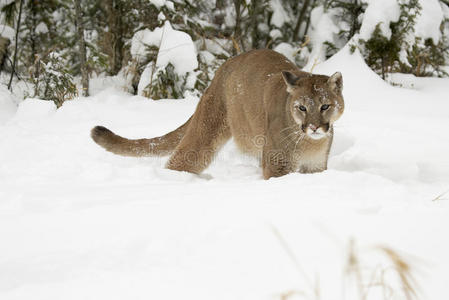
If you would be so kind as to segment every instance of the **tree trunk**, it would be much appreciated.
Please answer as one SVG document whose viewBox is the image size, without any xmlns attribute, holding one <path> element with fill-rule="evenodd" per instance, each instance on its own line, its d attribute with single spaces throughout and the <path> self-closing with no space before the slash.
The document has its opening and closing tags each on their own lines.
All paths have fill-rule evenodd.
<svg viewBox="0 0 449 300">
<path fill-rule="evenodd" d="M 361 13 L 363 12 L 362 7 L 362 3 L 358 3 L 360 2 L 357 0 L 353 0 L 353 2 L 351 12 L 351 17 L 352 19 L 351 26 L 348 38 L 348 40 L 352 38 L 355 35 L 359 28 L 358 18 Z"/>
<path fill-rule="evenodd" d="M 36 58 L 37 51 L 36 48 L 36 25 L 37 27 L 36 20 L 36 0 L 30 0 L 29 4 L 31 11 L 31 24 L 30 35 L 31 49 L 30 66 L 34 65 Z"/>
<path fill-rule="evenodd" d="M 306 36 L 310 25 L 311 17 L 311 13 L 309 13 L 308 16 L 305 29 L 303 34 L 304 38 Z M 312 5 L 312 10 L 315 6 L 315 4 L 316 0 L 313 0 Z"/>
<path fill-rule="evenodd" d="M 307 11 L 307 9 L 310 3 L 310 0 L 304 0 L 302 8 L 298 17 L 297 22 L 294 29 L 292 38 L 293 42 L 298 36 L 299 30 L 301 26 L 304 22 L 304 18 Z"/>
<path fill-rule="evenodd" d="M 19 13 L 17 23 L 15 38 L 15 47 L 13 60 L 11 74 L 10 79 L 8 85 L 8 89 L 11 90 L 11 87 L 16 65 L 18 48 L 18 38 L 20 30 L 21 22 L 22 11 L 23 5 L 23 0 L 20 0 L 19 11 Z"/>
<path fill-rule="evenodd" d="M 121 16 L 122 10 L 122 3 L 120 3 L 120 0 L 107 0 L 104 4 L 106 9 L 107 15 L 107 24 L 109 29 L 110 39 L 110 50 L 109 48 L 110 56 L 110 66 L 109 71 L 110 75 L 116 75 L 120 70 L 122 66 L 123 53 L 122 52 L 124 47 L 123 36 L 123 29 Z"/>
<path fill-rule="evenodd" d="M 235 55 L 240 53 L 238 52 L 241 52 L 240 46 L 241 36 L 241 27 L 240 29 L 241 23 L 241 0 L 235 0 L 233 1 L 236 14 L 236 22 L 234 31 L 234 35 L 233 39 L 234 45 L 233 54 Z"/>
<path fill-rule="evenodd" d="M 87 66 L 86 59 L 86 46 L 84 36 L 84 27 L 81 9 L 80 0 L 74 0 L 76 17 L 75 21 L 77 30 L 78 40 L 78 44 L 80 52 L 80 65 L 81 75 L 82 91 L 82 95 L 86 97 L 89 95 L 89 82 Z"/>
<path fill-rule="evenodd" d="M 8 53 L 8 47 L 10 43 L 10 40 L 1 36 L 0 37 L 0 73 L 1 73 L 4 67 L 5 63 L 7 59 Z"/>
<path fill-rule="evenodd" d="M 258 31 L 258 24 L 257 20 L 259 9 L 258 5 L 258 1 L 252 1 L 251 5 L 252 5 L 251 25 L 252 29 L 252 49 L 257 49 L 259 45 L 260 42 L 258 36 L 259 36 Z"/>
</svg>

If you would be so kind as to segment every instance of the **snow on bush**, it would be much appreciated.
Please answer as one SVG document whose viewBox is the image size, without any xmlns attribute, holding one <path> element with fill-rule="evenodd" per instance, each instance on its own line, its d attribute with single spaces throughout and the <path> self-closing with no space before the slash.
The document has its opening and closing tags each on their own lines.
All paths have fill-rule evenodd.
<svg viewBox="0 0 449 300">
<path fill-rule="evenodd" d="M 390 24 L 394 22 L 398 22 L 401 14 L 400 1 L 396 0 L 377 0 L 373 1 L 368 1 L 368 6 L 363 17 L 363 23 L 360 32 L 360 38 L 367 40 L 370 38 L 376 27 L 378 24 L 382 34 L 389 39 L 392 34 Z M 438 0 L 418 0 L 419 7 L 414 8 L 420 10 L 417 14 L 414 26 L 413 25 L 414 36 L 424 39 L 432 38 L 434 44 L 436 44 L 440 41 L 441 35 L 440 27 L 443 20 L 443 9 Z M 409 9 L 409 14 L 414 14 L 413 8 Z"/>
<path fill-rule="evenodd" d="M 166 21 L 164 25 L 153 30 L 145 29 L 137 32 L 132 39 L 131 48 L 131 54 L 138 63 L 143 63 L 149 58 L 149 52 L 152 48 L 156 53 L 150 57 L 150 61 L 146 64 L 140 78 L 138 85 L 138 94 L 146 96 L 154 99 L 161 98 L 177 98 L 182 96 L 184 91 L 193 89 L 195 85 L 196 75 L 194 71 L 198 66 L 197 53 L 192 39 L 187 33 L 173 29 L 169 21 Z"/>
<path fill-rule="evenodd" d="M 368 6 L 364 14 L 362 24 L 360 31 L 360 38 L 367 40 L 369 39 L 378 25 L 381 32 L 386 38 L 390 39 L 392 34 L 390 26 L 390 22 L 398 22 L 400 15 L 400 8 L 397 0 L 378 0 L 374 1 L 368 1 Z"/>
<path fill-rule="evenodd" d="M 386 73 L 395 72 L 412 73 L 418 76 L 429 75 L 442 75 L 445 71 L 440 67 L 445 64 L 444 50 L 447 46 L 447 41 L 442 39 L 443 10 L 437 0 L 413 0 L 409 1 L 399 0 L 383 0 L 379 1 L 369 1 L 364 15 L 358 43 L 369 65 L 385 78 Z"/>
<path fill-rule="evenodd" d="M 170 63 L 174 66 L 176 73 L 180 76 L 192 71 L 198 67 L 195 47 L 191 38 L 188 34 L 181 31 L 174 30 L 169 22 L 167 21 L 164 26 L 158 55 L 156 65 L 158 67 L 165 67 Z"/>
<path fill-rule="evenodd" d="M 295 59 L 294 57 L 297 51 L 294 47 L 289 44 L 284 42 L 277 45 L 273 50 L 274 50 L 282 54 L 287 57 L 287 58 L 293 62 L 295 61 Z"/>
<path fill-rule="evenodd" d="M 164 0 L 150 0 L 151 4 L 155 5 L 158 9 L 159 9 L 165 6 L 166 7 L 171 10 L 175 9 L 174 8 L 174 3 L 172 1 Z"/>
<path fill-rule="evenodd" d="M 291 21 L 290 18 L 285 10 L 281 1 L 282 0 L 271 0 L 270 3 L 270 7 L 273 12 L 273 14 L 271 20 L 271 24 L 279 28 L 283 26 L 285 22 L 286 23 Z"/>
<path fill-rule="evenodd" d="M 78 93 L 74 79 L 69 70 L 70 63 L 67 57 L 62 53 L 55 51 L 49 53 L 46 57 L 39 58 L 34 67 L 33 72 L 40 75 L 33 77 L 34 90 L 33 97 L 38 97 L 42 99 L 51 100 L 59 107 L 67 100 L 73 99 Z"/>
<path fill-rule="evenodd" d="M 436 0 L 419 0 L 420 4 L 422 8 L 419 16 L 417 17 L 415 26 L 414 27 L 416 36 L 421 38 L 424 40 L 430 38 L 432 39 L 434 44 L 438 44 L 441 38 L 441 34 L 440 27 L 443 20 L 443 12 L 442 5 Z"/>
<path fill-rule="evenodd" d="M 182 76 L 198 67 L 198 62 L 196 56 L 195 46 L 191 38 L 187 33 L 173 29 L 169 21 L 166 21 L 163 27 L 159 27 L 152 31 L 147 29 L 139 31 L 133 36 L 131 47 L 131 53 L 134 59 L 141 61 L 147 56 L 147 50 L 149 46 L 155 46 L 159 48 L 156 63 L 156 67 L 160 67 L 164 68 L 169 64 L 173 65 L 177 74 Z"/>
<path fill-rule="evenodd" d="M 131 47 L 130 51 L 133 58 L 140 62 L 146 59 L 147 53 L 147 47 L 152 46 L 159 47 L 161 41 L 163 29 L 161 26 L 153 30 L 145 29 L 139 31 L 135 33 L 131 41 Z"/>
<path fill-rule="evenodd" d="M 358 47 L 369 66 L 385 79 L 387 73 L 396 72 L 411 73 L 417 76 L 440 76 L 445 75 L 444 66 L 447 62 L 447 49 L 449 41 L 447 37 L 449 28 L 444 25 L 444 15 L 445 5 L 436 0 L 363 0 L 358 2 L 350 3 L 345 1 L 319 5 L 311 11 L 311 29 L 309 30 L 311 55 L 305 68 L 310 70 L 316 64 L 324 61 L 349 42 L 353 48 Z"/>
<path fill-rule="evenodd" d="M 7 38 L 11 41 L 13 41 L 15 36 L 15 30 L 9 26 L 2 24 L 0 24 L 0 36 Z"/>
<path fill-rule="evenodd" d="M 318 62 L 322 62 L 326 59 L 327 53 L 327 48 L 329 44 L 335 44 L 336 42 L 337 35 L 340 29 L 337 26 L 334 21 L 334 16 L 332 11 L 325 11 L 324 6 L 318 6 L 312 10 L 311 15 L 311 22 L 310 41 L 312 50 L 310 55 L 309 60 L 305 68 L 310 69 L 312 65 L 316 64 Z"/>
</svg>

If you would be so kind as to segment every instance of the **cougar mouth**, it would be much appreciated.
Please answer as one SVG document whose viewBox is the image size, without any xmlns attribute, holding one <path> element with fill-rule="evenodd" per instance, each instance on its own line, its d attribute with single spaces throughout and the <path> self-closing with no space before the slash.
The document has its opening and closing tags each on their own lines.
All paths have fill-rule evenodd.
<svg viewBox="0 0 449 300">
<path fill-rule="evenodd" d="M 320 132 L 317 132 L 321 129 L 319 129 L 315 132 L 311 132 L 311 130 L 308 130 L 307 135 L 311 138 L 315 140 L 318 140 L 323 138 L 327 135 L 321 130 Z"/>
<path fill-rule="evenodd" d="M 306 135 L 312 139 L 317 140 L 321 139 L 327 136 L 327 131 L 326 133 L 322 127 L 320 127 L 314 130 L 309 127 L 308 126 L 305 130 Z"/>
</svg>

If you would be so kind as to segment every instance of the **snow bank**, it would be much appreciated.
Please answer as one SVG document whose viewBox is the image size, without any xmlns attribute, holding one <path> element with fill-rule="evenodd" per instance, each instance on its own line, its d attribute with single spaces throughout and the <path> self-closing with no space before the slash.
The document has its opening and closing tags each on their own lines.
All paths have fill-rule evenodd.
<svg viewBox="0 0 449 300">
<path fill-rule="evenodd" d="M 117 90 L 126 91 L 131 92 L 131 75 L 127 74 L 122 69 L 117 75 L 111 76 L 107 76 L 104 74 L 99 75 L 93 74 L 90 79 L 89 86 L 89 95 L 95 95 L 103 91 L 108 88 L 113 87 Z"/>
<path fill-rule="evenodd" d="M 185 123 L 195 110 L 197 99 L 149 101 L 145 98 L 109 89 L 90 97 L 69 101 L 56 111 L 51 102 L 28 99 L 21 104 L 14 118 L 0 127 L 0 296 L 1 300 L 58 299 L 194 299 L 198 300 L 223 299 L 247 300 L 280 299 L 298 290 L 313 300 L 313 287 L 319 287 L 320 299 L 360 300 L 343 289 L 347 282 L 348 240 L 360 245 L 358 254 L 363 255 L 378 245 L 385 245 L 399 251 L 409 261 L 423 299 L 446 299 L 449 246 L 446 229 L 449 225 L 449 197 L 447 193 L 449 178 L 449 141 L 444 135 L 449 123 L 447 115 L 449 87 L 447 78 L 406 78 L 414 83 L 410 89 L 389 86 L 369 69 L 357 51 L 351 54 L 347 46 L 329 60 L 316 66 L 315 72 L 329 75 L 341 70 L 344 84 L 345 114 L 335 125 L 335 135 L 327 172 L 315 174 L 295 174 L 264 181 L 257 161 L 242 155 L 230 140 L 207 171 L 209 178 L 163 169 L 167 158 L 133 158 L 117 156 L 103 150 L 89 139 L 89 130 L 96 125 L 105 125 L 120 135 L 132 138 L 159 136 Z M 393 269 L 368 257 L 369 270 L 361 259 L 363 273 Z M 280 232 L 288 246 L 288 254 L 275 233 Z M 368 299 L 381 298 L 373 285 Z"/>
<path fill-rule="evenodd" d="M 18 107 L 17 112 L 14 117 L 14 120 L 19 121 L 26 121 L 32 119 L 40 119 L 48 117 L 56 112 L 56 106 L 53 101 L 44 100 L 29 98 L 21 102 Z"/>
</svg>

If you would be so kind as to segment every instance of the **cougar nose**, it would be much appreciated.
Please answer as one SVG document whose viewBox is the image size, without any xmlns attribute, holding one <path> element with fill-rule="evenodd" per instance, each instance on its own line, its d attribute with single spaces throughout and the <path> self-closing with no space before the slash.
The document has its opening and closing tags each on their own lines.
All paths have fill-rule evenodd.
<svg viewBox="0 0 449 300">
<path fill-rule="evenodd" d="M 314 124 L 309 124 L 309 128 L 314 132 L 318 129 L 317 126 L 313 125 Z"/>
</svg>

